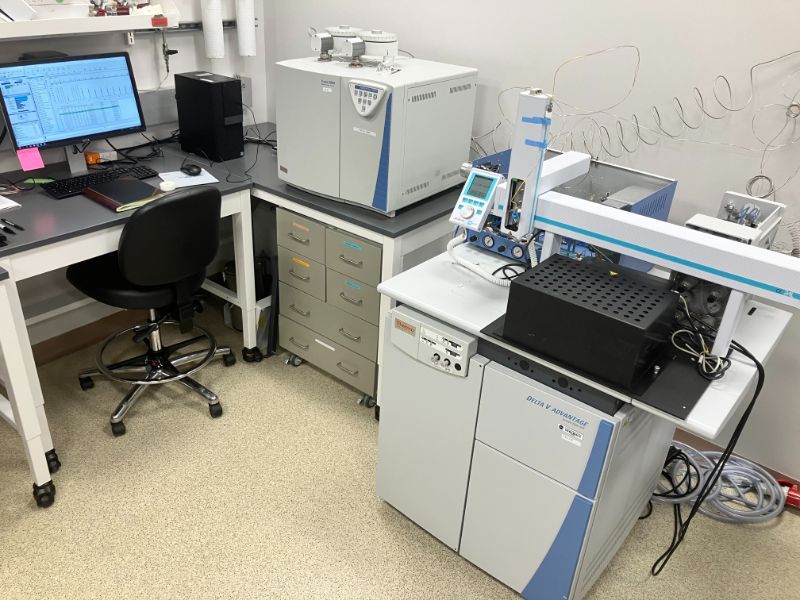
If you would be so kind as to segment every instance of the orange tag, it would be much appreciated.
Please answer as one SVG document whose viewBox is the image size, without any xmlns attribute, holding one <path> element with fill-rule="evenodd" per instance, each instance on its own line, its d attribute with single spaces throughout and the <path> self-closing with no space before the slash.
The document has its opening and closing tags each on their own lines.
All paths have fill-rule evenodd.
<svg viewBox="0 0 800 600">
<path fill-rule="evenodd" d="M 151 18 L 151 27 L 168 27 L 168 19 L 163 15 L 156 15 Z"/>
<path fill-rule="evenodd" d="M 310 263 L 307 262 L 300 259 L 296 257 L 292 257 L 292 261 L 302 266 L 306 267 L 310 267 Z"/>
<path fill-rule="evenodd" d="M 397 318 L 395 320 L 395 328 L 400 330 L 411 335 L 415 335 L 416 331 L 415 327 Z"/>
<path fill-rule="evenodd" d="M 303 231 L 307 233 L 309 232 L 309 228 L 308 227 L 298 223 L 293 222 L 292 225 L 293 227 Z"/>
</svg>

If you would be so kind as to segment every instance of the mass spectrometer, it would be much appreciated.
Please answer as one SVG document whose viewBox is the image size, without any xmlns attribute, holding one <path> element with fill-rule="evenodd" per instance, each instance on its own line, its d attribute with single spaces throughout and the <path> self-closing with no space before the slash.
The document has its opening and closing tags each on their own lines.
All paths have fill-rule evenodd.
<svg viewBox="0 0 800 600">
<path fill-rule="evenodd" d="M 387 62 L 364 61 L 365 43 L 358 38 L 348 37 L 343 40 L 349 57 L 333 53 L 333 39 L 317 39 L 320 56 L 277 62 L 276 109 L 279 178 L 289 184 L 332 199 L 345 201 L 393 216 L 396 211 L 460 183 L 460 166 L 468 158 L 475 101 L 477 70 L 470 68 L 405 57 Z"/>
</svg>

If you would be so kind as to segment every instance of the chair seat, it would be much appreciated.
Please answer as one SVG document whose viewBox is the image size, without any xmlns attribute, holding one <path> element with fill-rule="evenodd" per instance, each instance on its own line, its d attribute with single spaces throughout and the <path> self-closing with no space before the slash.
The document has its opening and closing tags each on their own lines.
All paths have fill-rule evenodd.
<svg viewBox="0 0 800 600">
<path fill-rule="evenodd" d="M 107 254 L 68 266 L 66 274 L 68 281 L 81 292 L 94 299 L 105 304 L 126 309 L 159 309 L 175 304 L 177 300 L 175 285 L 155 286 L 137 286 L 126 280 L 120 272 L 117 252 Z M 203 271 L 191 277 L 189 283 L 192 290 L 199 291 L 205 278 L 205 272 Z"/>
</svg>

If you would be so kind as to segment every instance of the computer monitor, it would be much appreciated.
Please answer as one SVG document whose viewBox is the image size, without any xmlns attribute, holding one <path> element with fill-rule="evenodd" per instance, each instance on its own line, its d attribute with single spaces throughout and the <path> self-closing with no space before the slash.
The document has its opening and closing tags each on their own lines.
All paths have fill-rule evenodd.
<svg viewBox="0 0 800 600">
<path fill-rule="evenodd" d="M 61 147 L 116 136 L 144 131 L 146 127 L 128 54 L 123 52 L 84 56 L 55 58 L 4 64 L 0 64 L 0 92 L 2 96 L 2 111 L 15 149 Z"/>
</svg>

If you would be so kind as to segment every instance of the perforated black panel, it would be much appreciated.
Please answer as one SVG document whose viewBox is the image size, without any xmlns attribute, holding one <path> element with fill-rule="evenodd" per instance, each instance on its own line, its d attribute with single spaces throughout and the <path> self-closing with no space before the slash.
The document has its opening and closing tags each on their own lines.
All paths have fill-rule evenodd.
<svg viewBox="0 0 800 600">
<path fill-rule="evenodd" d="M 562 364 L 599 377 L 623 390 L 633 391 L 640 379 L 648 376 L 651 368 L 665 346 L 677 306 L 677 295 L 670 290 L 671 283 L 667 280 L 597 259 L 579 261 L 559 255 L 554 255 L 512 281 L 503 336 L 538 354 L 551 357 Z"/>
<path fill-rule="evenodd" d="M 657 317 L 665 299 L 672 293 L 668 290 L 657 290 L 639 279 L 630 277 L 616 265 L 594 261 L 590 264 L 582 264 L 570 259 L 547 261 L 526 273 L 522 278 L 525 282 L 550 294 L 576 304 L 580 303 L 597 311 L 602 311 L 619 319 L 632 321 L 640 326 L 646 327 L 652 319 Z"/>
</svg>

